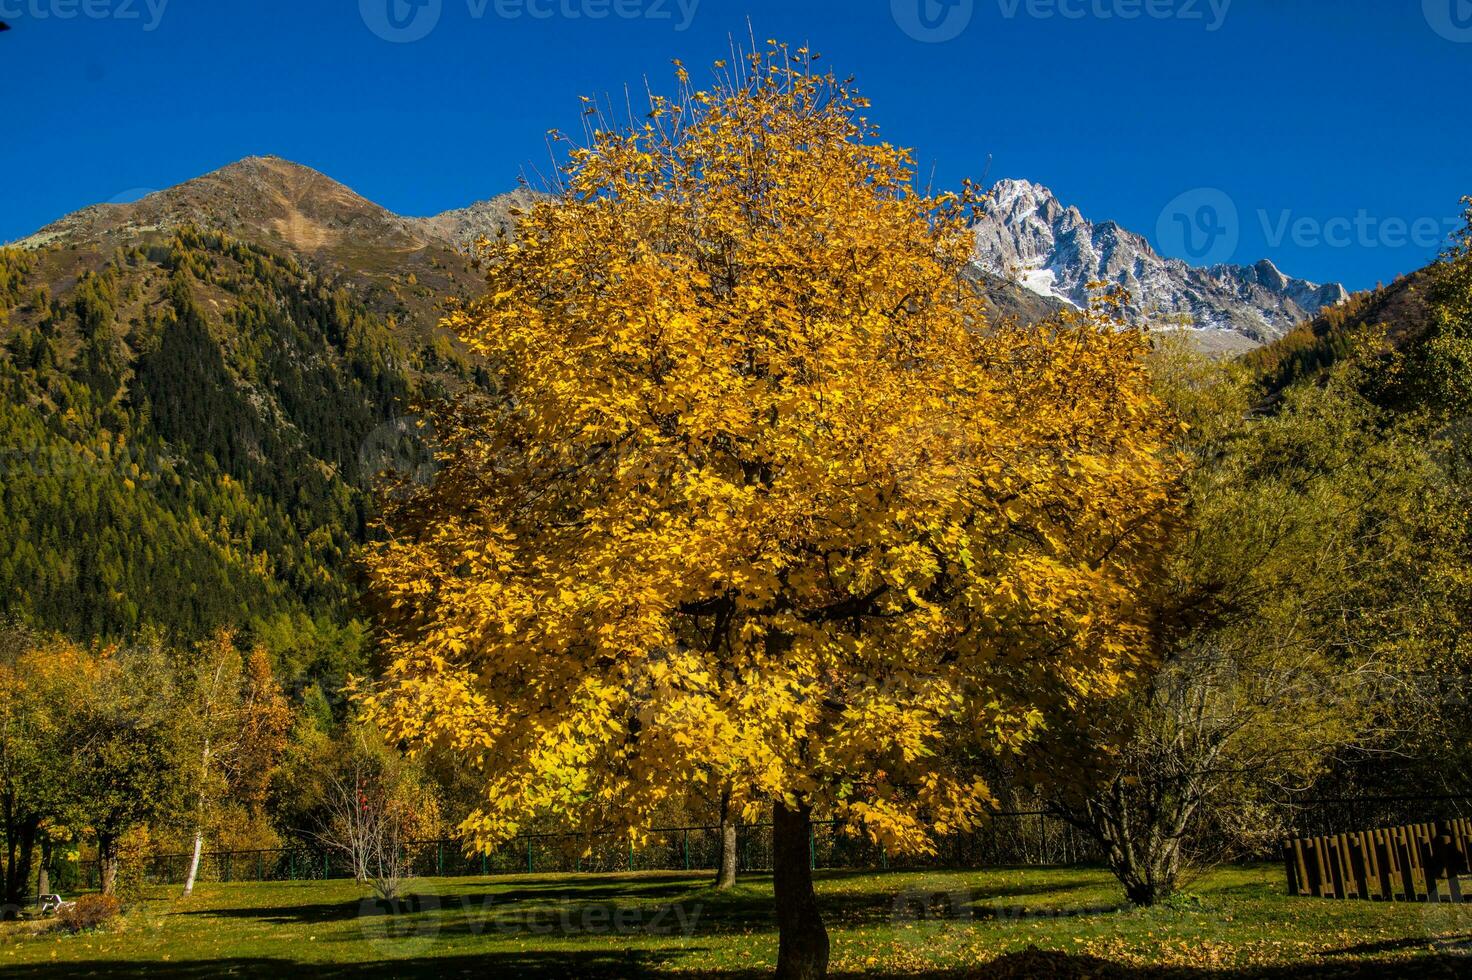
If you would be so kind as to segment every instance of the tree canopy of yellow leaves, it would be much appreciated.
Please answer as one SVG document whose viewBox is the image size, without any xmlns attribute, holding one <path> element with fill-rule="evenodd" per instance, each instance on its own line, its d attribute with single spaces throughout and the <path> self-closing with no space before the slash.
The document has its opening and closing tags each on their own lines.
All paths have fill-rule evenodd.
<svg viewBox="0 0 1472 980">
<path fill-rule="evenodd" d="M 1166 421 L 1143 372 L 1144 337 L 1088 313 L 1033 327 L 984 321 L 983 300 L 963 278 L 979 195 L 919 193 L 911 153 L 880 141 L 851 85 L 815 71 L 806 52 L 773 46 L 696 92 L 682 70 L 676 99 L 653 98 L 647 124 L 599 130 L 570 154 L 556 193 L 528 210 L 515 233 L 480 245 L 489 290 L 449 322 L 490 365 L 497 394 L 454 403 L 436 423 L 443 464 L 433 483 L 392 504 L 384 542 L 367 557 L 392 657 L 384 681 L 363 693 L 368 711 L 395 739 L 449 750 L 480 775 L 485 797 L 462 829 L 483 847 L 515 834 L 532 814 L 556 814 L 585 827 L 636 829 L 657 806 L 702 784 L 729 784 L 749 817 L 770 800 L 798 801 L 895 850 L 926 851 L 935 834 L 972 826 L 991 800 L 968 759 L 1021 746 L 1057 705 L 1110 690 L 1131 672 L 1147 645 L 1140 600 L 1172 493 Z"/>
</svg>

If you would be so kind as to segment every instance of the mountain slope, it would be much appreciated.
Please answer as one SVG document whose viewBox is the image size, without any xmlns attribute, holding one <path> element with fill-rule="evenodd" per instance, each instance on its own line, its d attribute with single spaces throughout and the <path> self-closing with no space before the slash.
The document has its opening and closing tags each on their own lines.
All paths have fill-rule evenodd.
<svg viewBox="0 0 1472 980">
<path fill-rule="evenodd" d="M 515 212 L 530 208 L 543 196 L 525 188 L 518 189 L 460 209 L 448 211 L 432 217 L 404 219 L 408 225 L 426 238 L 441 241 L 459 248 L 470 248 L 479 238 L 494 238 L 498 233 L 511 231 L 515 225 Z"/>
<path fill-rule="evenodd" d="M 1265 391 L 1275 393 L 1303 378 L 1314 376 L 1347 356 L 1356 342 L 1373 332 L 1383 332 L 1386 340 L 1397 349 L 1405 350 L 1420 341 L 1430 330 L 1432 321 L 1428 298 L 1434 266 L 1398 278 L 1387 286 L 1354 294 L 1342 304 L 1326 310 L 1273 342 L 1245 354 L 1241 360 L 1260 378 Z"/>
<path fill-rule="evenodd" d="M 85 208 L 42 229 L 19 244 L 38 245 L 79 240 L 105 240 L 150 230 L 188 225 L 230 232 L 238 236 L 277 241 L 299 251 L 321 251 L 351 240 L 369 240 L 389 247 L 416 248 L 424 244 L 403 220 L 316 171 L 276 157 L 249 157 L 203 176 L 126 204 L 106 204 Z"/>
<path fill-rule="evenodd" d="M 389 421 L 411 411 L 418 401 L 475 381 L 475 365 L 437 325 L 445 300 L 474 291 L 479 280 L 469 260 L 453 246 L 312 171 L 274 158 L 252 158 L 132 204 L 98 206 L 67 216 L 0 255 L 0 443 L 9 447 L 0 512 L 0 614 L 81 636 L 122 636 L 150 623 L 196 636 L 215 626 L 290 617 L 342 623 L 354 607 L 353 551 L 368 533 L 373 510 L 370 486 L 382 460 L 374 447 L 401 442 Z"/>
<path fill-rule="evenodd" d="M 41 249 L 84 261 L 87 256 L 105 256 L 114 249 L 161 243 L 181 228 L 209 229 L 298 260 L 339 280 L 370 308 L 415 331 L 418 340 L 431 336 L 445 299 L 467 296 L 480 282 L 455 240 L 436 234 L 429 224 L 439 219 L 404 219 L 312 169 L 275 157 L 251 157 L 129 204 L 98 204 L 66 216 L 14 244 L 22 249 Z M 66 276 L 70 269 L 59 268 L 54 275 Z"/>
<path fill-rule="evenodd" d="M 0 614 L 83 637 L 126 635 L 149 623 L 193 635 L 220 626 L 283 616 L 341 623 L 353 612 L 356 586 L 350 555 L 371 531 L 373 478 L 383 455 L 415 447 L 408 426 L 391 422 L 449 390 L 479 383 L 478 366 L 438 324 L 446 305 L 478 291 L 481 280 L 466 249 L 476 238 L 508 230 L 537 196 L 524 189 L 429 218 L 400 217 L 314 170 L 274 157 L 252 157 L 129 204 L 97 205 L 64 217 L 0 253 L 0 444 L 9 447 L 0 506 Z M 970 277 L 997 319 L 1043 320 L 1062 305 L 976 268 Z"/>
<path fill-rule="evenodd" d="M 1029 182 L 1007 180 L 994 186 L 986 215 L 975 227 L 977 265 L 988 272 L 1017 281 L 1033 291 L 1083 307 L 1089 300 L 1089 282 L 1101 281 L 1125 287 L 1133 298 L 1125 313 L 1133 321 L 1175 324 L 1187 323 L 1200 330 L 1225 332 L 1243 338 L 1243 347 L 1279 337 L 1312 315 L 1347 298 L 1347 292 L 1339 284 L 1320 285 L 1285 276 L 1266 258 L 1252 266 L 1220 265 L 1201 269 L 1157 255 L 1146 239 L 1112 222 L 1094 224 L 1073 207 L 1064 207 L 1049 189 Z"/>
</svg>

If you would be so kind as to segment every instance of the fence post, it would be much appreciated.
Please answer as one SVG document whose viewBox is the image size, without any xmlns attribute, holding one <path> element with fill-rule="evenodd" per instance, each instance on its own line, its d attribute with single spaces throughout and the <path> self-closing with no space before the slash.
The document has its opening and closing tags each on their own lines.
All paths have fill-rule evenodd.
<svg viewBox="0 0 1472 980">
<path fill-rule="evenodd" d="M 683 856 L 684 870 L 688 872 L 690 868 L 689 839 L 689 827 L 683 829 Z"/>
<path fill-rule="evenodd" d="M 631 837 L 629 844 L 628 851 L 628 869 L 631 873 L 634 869 L 634 844 Z"/>
<path fill-rule="evenodd" d="M 257 872 L 256 877 L 257 881 L 264 881 L 264 876 L 263 865 L 264 855 L 264 851 L 257 851 Z"/>
<path fill-rule="evenodd" d="M 330 877 L 330 853 L 324 850 L 323 855 L 323 879 L 326 880 Z"/>
<path fill-rule="evenodd" d="M 483 876 L 487 874 L 487 855 L 484 849 L 481 847 L 480 859 L 481 869 L 481 873 Z"/>
<path fill-rule="evenodd" d="M 532 874 L 534 869 L 533 860 L 533 839 L 528 835 L 526 847 L 527 863 L 527 870 L 528 874 Z"/>
<path fill-rule="evenodd" d="M 443 840 L 437 842 L 437 877 L 443 877 Z"/>
<path fill-rule="evenodd" d="M 809 844 L 810 870 L 816 870 L 816 841 L 815 839 L 816 829 L 814 825 L 810 823 L 809 834 Z"/>
</svg>

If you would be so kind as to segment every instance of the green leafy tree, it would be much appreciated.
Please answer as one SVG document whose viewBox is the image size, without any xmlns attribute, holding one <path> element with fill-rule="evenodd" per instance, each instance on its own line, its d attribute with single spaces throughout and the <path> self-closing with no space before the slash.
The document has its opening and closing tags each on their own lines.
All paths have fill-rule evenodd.
<svg viewBox="0 0 1472 980">
<path fill-rule="evenodd" d="M 5 843 L 3 911 L 12 918 L 29 897 L 33 855 L 47 823 L 59 820 L 74 792 L 70 779 L 79 730 L 74 717 L 85 694 L 91 672 L 88 656 L 73 644 L 42 636 L 11 624 L 0 630 L 0 823 Z"/>
<path fill-rule="evenodd" d="M 120 841 L 128 831 L 147 825 L 179 811 L 185 783 L 182 777 L 189 760 L 181 758 L 177 711 L 179 699 L 165 649 L 157 644 L 100 651 L 92 683 L 70 721 L 76 726 L 70 740 L 77 746 L 68 776 L 73 823 L 90 828 L 97 845 L 104 894 L 116 892 Z"/>
<path fill-rule="evenodd" d="M 174 667 L 179 703 L 175 713 L 180 756 L 191 761 L 188 795 L 192 797 L 192 851 L 184 885 L 185 896 L 193 891 L 207 831 L 226 822 L 235 823 L 237 832 L 258 821 L 272 772 L 279 764 L 291 718 L 263 648 L 243 656 L 231 631 L 221 630 L 208 640 L 178 654 Z"/>
<path fill-rule="evenodd" d="M 1326 384 L 1300 384 L 1270 413 L 1253 412 L 1251 379 L 1239 370 L 1169 347 L 1156 358 L 1158 388 L 1184 421 L 1179 447 L 1191 460 L 1186 518 L 1155 595 L 1159 666 L 1118 697 L 1081 700 L 1067 723 L 1054 728 L 1037 758 L 1055 810 L 1098 840 L 1133 903 L 1152 905 L 1176 890 L 1184 865 L 1206 861 L 1241 847 L 1258 854 L 1283 828 L 1275 819 L 1292 791 L 1305 791 L 1350 749 L 1382 743 L 1419 693 L 1406 682 L 1430 656 L 1423 622 L 1431 596 L 1425 574 L 1451 506 L 1443 473 L 1424 429 L 1375 405 L 1363 393 L 1368 381 L 1358 364 L 1340 364 Z"/>
</svg>

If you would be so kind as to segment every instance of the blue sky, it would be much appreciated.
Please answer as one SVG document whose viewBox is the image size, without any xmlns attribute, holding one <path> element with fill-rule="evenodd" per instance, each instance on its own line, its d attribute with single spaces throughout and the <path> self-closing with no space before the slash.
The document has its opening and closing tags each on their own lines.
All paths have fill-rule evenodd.
<svg viewBox="0 0 1472 980">
<path fill-rule="evenodd" d="M 578 95 L 668 86 L 671 57 L 683 58 L 698 80 L 751 18 L 757 35 L 810 44 L 840 73 L 856 75 L 888 139 L 914 148 L 942 187 L 966 177 L 1023 177 L 1047 184 L 1094 220 L 1113 219 L 1148 236 L 1165 253 L 1198 260 L 1271 258 L 1290 274 L 1362 288 L 1418 267 L 1434 256 L 1472 182 L 1472 0 L 518 0 L 0 0 L 0 17 L 14 29 L 0 35 L 0 75 L 8 95 L 0 151 L 0 240 L 14 239 L 77 207 L 167 186 L 253 153 L 274 153 L 314 167 L 400 213 L 434 213 L 509 189 L 524 165 L 545 162 L 544 131 L 579 125 Z"/>
</svg>

